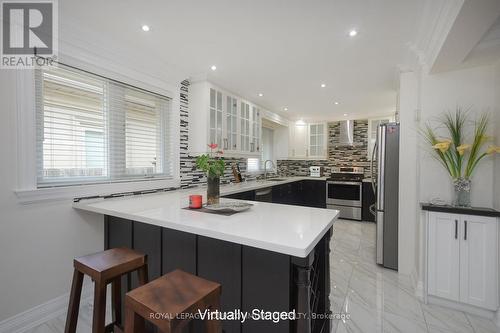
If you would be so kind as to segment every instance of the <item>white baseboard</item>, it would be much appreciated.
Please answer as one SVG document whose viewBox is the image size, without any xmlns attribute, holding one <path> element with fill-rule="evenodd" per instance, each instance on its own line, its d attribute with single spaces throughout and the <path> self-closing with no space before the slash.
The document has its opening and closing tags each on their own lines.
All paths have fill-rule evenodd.
<svg viewBox="0 0 500 333">
<path fill-rule="evenodd" d="M 498 311 L 493 311 L 466 304 L 460 303 L 429 295 L 428 297 L 428 303 L 450 308 L 460 311 L 468 313 L 474 315 L 490 319 L 495 321 L 495 317 L 498 313 Z"/>
<path fill-rule="evenodd" d="M 410 276 L 415 295 L 419 300 L 423 301 L 424 299 L 424 294 L 423 281 L 419 279 L 419 277 L 416 270 L 415 269 L 411 272 Z"/>
<path fill-rule="evenodd" d="M 0 322 L 0 333 L 22 333 L 66 313 L 69 301 L 69 293 L 66 293 L 47 302 L 34 307 L 28 310 L 6 319 Z M 93 298 L 93 284 L 84 284 L 82 289 L 81 304 L 88 302 Z"/>
</svg>

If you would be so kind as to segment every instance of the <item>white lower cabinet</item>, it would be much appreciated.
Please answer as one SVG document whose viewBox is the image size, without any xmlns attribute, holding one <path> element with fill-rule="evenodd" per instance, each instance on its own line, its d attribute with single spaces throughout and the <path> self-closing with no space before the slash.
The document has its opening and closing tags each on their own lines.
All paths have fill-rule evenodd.
<svg viewBox="0 0 500 333">
<path fill-rule="evenodd" d="M 477 306 L 496 310 L 498 301 L 498 287 L 497 268 L 498 262 L 497 229 L 498 223 L 496 219 L 492 218 L 477 216 L 463 216 L 461 221 L 460 272 L 460 301 L 466 303 Z"/>
<path fill-rule="evenodd" d="M 427 274 L 428 294 L 450 300 L 496 311 L 498 307 L 498 250 L 498 220 L 493 217 L 454 214 L 434 212 L 429 212 L 427 247 Z"/>
<path fill-rule="evenodd" d="M 429 221 L 428 238 L 428 293 L 437 296 L 456 301 L 459 301 L 459 279 L 460 269 L 459 246 L 460 242 L 458 238 L 458 218 L 452 214 L 437 214 L 431 213 Z"/>
</svg>

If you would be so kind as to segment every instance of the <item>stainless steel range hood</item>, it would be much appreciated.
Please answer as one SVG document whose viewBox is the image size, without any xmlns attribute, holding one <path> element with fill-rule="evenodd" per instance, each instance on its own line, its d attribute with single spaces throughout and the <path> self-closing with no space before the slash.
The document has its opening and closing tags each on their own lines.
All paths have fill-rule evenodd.
<svg viewBox="0 0 500 333">
<path fill-rule="evenodd" d="M 340 134 L 337 143 L 338 146 L 352 146 L 354 143 L 354 121 L 352 120 L 346 120 L 344 121 L 340 121 Z"/>
</svg>

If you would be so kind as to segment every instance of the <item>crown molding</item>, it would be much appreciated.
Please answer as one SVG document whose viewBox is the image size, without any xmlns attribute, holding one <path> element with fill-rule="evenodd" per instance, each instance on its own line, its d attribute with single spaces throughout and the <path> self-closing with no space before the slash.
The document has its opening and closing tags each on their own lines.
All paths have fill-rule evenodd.
<svg viewBox="0 0 500 333">
<path fill-rule="evenodd" d="M 407 44 L 410 55 L 410 62 L 411 66 L 420 66 L 424 72 L 429 73 L 453 25 L 464 3 L 464 0 L 425 0 L 424 9 L 421 16 L 420 25 L 415 42 Z"/>
</svg>

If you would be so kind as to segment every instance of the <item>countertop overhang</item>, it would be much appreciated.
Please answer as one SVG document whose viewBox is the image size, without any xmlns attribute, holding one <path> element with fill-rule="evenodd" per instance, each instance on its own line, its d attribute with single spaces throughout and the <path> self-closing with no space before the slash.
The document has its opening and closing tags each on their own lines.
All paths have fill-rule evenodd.
<svg viewBox="0 0 500 333">
<path fill-rule="evenodd" d="M 205 198 L 206 192 L 206 186 L 158 193 L 99 200 L 84 200 L 73 203 L 73 208 L 140 222 L 249 246 L 298 257 L 306 257 L 314 248 L 319 241 L 332 226 L 338 216 L 339 212 L 335 210 L 258 202 L 252 202 L 253 207 L 249 210 L 228 216 L 206 213 L 195 210 L 182 209 L 188 206 L 190 194 L 202 194 Z M 281 181 L 259 181 L 221 186 L 221 195 L 225 195 L 279 185 L 307 179 L 323 180 L 327 178 L 294 177 Z M 221 198 L 222 202 L 234 200 Z"/>
</svg>

